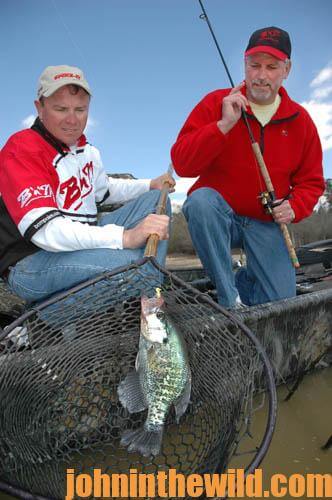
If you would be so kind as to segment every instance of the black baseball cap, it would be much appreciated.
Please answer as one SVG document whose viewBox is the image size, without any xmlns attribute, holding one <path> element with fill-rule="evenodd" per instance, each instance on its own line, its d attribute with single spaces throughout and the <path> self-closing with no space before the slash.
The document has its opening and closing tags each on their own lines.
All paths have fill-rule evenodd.
<svg viewBox="0 0 332 500">
<path fill-rule="evenodd" d="M 268 53 L 281 60 L 290 59 L 291 53 L 291 43 L 289 35 L 287 32 L 277 27 L 271 26 L 273 27 L 268 27 L 257 30 L 252 34 L 245 52 L 245 57 L 255 53 L 262 52 Z"/>
</svg>

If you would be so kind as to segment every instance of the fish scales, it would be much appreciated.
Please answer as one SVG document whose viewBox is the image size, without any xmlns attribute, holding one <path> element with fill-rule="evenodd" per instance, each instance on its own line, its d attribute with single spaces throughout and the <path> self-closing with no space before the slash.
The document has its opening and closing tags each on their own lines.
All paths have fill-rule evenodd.
<svg viewBox="0 0 332 500">
<path fill-rule="evenodd" d="M 126 430 L 122 437 L 121 444 L 128 447 L 128 451 L 138 451 L 144 455 L 157 455 L 160 451 L 163 431 L 167 416 L 171 406 L 175 406 L 177 421 L 186 410 L 190 399 L 191 383 L 191 377 L 185 344 L 175 326 L 166 313 L 163 297 L 156 297 L 149 299 L 143 296 L 141 302 L 141 333 L 136 364 L 136 376 L 132 373 L 119 385 L 118 392 L 121 403 L 132 413 L 148 408 L 148 415 L 143 428 L 135 430 Z"/>
</svg>

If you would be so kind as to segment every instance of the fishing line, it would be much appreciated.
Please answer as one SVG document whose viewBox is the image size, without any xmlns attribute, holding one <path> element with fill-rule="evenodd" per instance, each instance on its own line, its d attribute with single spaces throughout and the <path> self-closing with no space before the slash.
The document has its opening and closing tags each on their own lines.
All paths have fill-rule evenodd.
<svg viewBox="0 0 332 500">
<path fill-rule="evenodd" d="M 75 41 L 75 39 L 73 36 L 71 31 L 65 22 L 57 6 L 56 1 L 57 0 L 52 0 L 52 4 L 60 22 L 67 33 L 68 36 L 73 46 L 76 50 L 81 58 L 84 65 L 86 68 L 88 65 L 84 55 L 82 51 Z"/>
<path fill-rule="evenodd" d="M 202 14 L 200 14 L 199 18 L 207 22 L 207 24 L 212 37 L 226 72 L 232 88 L 236 87 L 235 85 L 222 52 L 209 19 L 203 4 L 201 0 L 198 0 L 200 4 L 202 10 Z M 255 139 L 246 115 L 243 109 L 241 111 L 241 116 L 244 121 L 248 131 L 250 138 L 252 144 L 255 143 Z M 259 185 L 260 190 L 263 191 L 263 186 L 261 178 L 259 174 L 259 168 L 257 160 L 255 156 L 254 157 L 255 164 L 256 170 L 256 174 L 258 179 Z"/>
<path fill-rule="evenodd" d="M 231 87 L 235 87 L 235 85 L 230 73 L 227 65 L 222 53 L 218 42 L 216 38 L 211 24 L 203 4 L 201 0 L 198 0 L 200 4 L 203 13 L 199 16 L 201 20 L 205 20 L 207 24 L 215 44 L 218 52 L 223 64 L 228 77 L 231 84 Z M 255 137 L 254 139 L 253 133 L 249 124 L 246 116 L 244 110 L 242 110 L 241 113 L 244 121 L 248 130 L 251 141 L 251 142 L 255 142 Z"/>
</svg>

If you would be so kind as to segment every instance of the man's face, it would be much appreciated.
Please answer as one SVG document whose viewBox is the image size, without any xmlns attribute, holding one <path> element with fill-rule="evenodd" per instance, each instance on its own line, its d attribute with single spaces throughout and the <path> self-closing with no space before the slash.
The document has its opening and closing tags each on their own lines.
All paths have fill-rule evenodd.
<svg viewBox="0 0 332 500">
<path fill-rule="evenodd" d="M 245 78 L 247 90 L 247 96 L 249 100 L 257 104 L 265 105 L 273 103 L 284 79 L 286 79 L 289 73 L 291 64 L 290 61 L 285 62 L 278 59 L 273 56 L 266 53 L 257 53 L 245 58 Z"/>
<path fill-rule="evenodd" d="M 77 141 L 83 132 L 87 122 L 90 96 L 80 87 L 75 95 L 73 86 L 67 85 L 59 89 L 50 96 L 43 98 L 43 102 L 35 101 L 39 117 L 46 128 L 55 138 L 69 146 L 75 145 Z"/>
</svg>

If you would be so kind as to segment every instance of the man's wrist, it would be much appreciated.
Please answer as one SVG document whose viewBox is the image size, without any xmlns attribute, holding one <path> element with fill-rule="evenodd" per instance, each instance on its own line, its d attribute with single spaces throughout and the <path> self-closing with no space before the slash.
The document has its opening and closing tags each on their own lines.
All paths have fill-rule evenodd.
<svg viewBox="0 0 332 500">
<path fill-rule="evenodd" d="M 129 230 L 124 229 L 122 237 L 122 243 L 123 249 L 129 248 L 129 233 L 128 235 Z"/>
<path fill-rule="evenodd" d="M 231 130 L 232 126 L 230 123 L 226 123 L 222 120 L 221 120 L 217 122 L 217 125 L 220 131 L 225 135 Z"/>
</svg>

